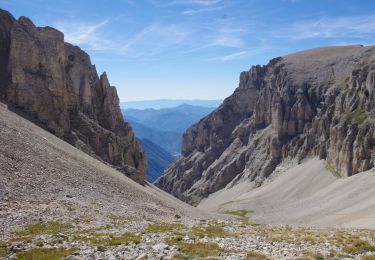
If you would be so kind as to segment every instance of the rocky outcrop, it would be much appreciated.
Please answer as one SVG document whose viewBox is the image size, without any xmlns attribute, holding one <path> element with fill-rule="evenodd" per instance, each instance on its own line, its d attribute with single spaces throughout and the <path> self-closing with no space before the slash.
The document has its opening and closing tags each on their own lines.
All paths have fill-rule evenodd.
<svg viewBox="0 0 375 260">
<path fill-rule="evenodd" d="M 111 86 L 105 73 L 99 77 L 87 54 L 78 47 L 65 43 L 63 33 L 49 27 L 36 27 L 27 17 L 21 17 L 17 20 L 8 12 L 0 10 L 0 96 L 2 101 L 6 102 L 9 106 L 22 112 L 46 129 L 84 151 L 113 165 L 140 183 L 145 182 L 146 158 L 130 127 L 123 119 L 119 105 L 119 99 L 115 88 Z"/>
<path fill-rule="evenodd" d="M 157 181 L 156 185 L 185 201 L 195 205 L 210 194 L 232 184 L 246 180 L 253 181 L 258 187 L 271 175 L 279 164 L 289 160 L 300 162 L 305 158 L 315 156 L 326 159 L 330 170 L 345 177 L 367 170 L 374 166 L 375 150 L 375 127 L 374 123 L 375 103 L 375 47 L 349 46 L 314 49 L 271 60 L 267 66 L 254 66 L 249 71 L 241 73 L 239 86 L 231 96 L 226 99 L 218 109 L 187 130 L 184 135 L 182 155 Z"/>
</svg>

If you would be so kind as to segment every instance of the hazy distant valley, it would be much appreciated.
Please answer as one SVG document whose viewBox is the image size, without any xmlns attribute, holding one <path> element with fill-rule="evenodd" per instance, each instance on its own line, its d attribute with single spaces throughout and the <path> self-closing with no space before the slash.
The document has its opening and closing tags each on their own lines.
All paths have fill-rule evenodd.
<svg viewBox="0 0 375 260">
<path fill-rule="evenodd" d="M 185 100 L 178 101 L 176 100 L 166 100 L 153 103 L 147 101 L 143 103 L 140 101 L 135 105 L 136 107 L 149 106 L 162 107 L 158 109 L 152 108 L 142 109 L 126 108 L 126 103 L 122 103 L 122 110 L 125 120 L 129 122 L 137 138 L 139 139 L 148 155 L 148 168 L 147 175 L 150 182 L 154 181 L 161 176 L 167 166 L 171 165 L 174 160 L 180 156 L 181 148 L 183 134 L 188 127 L 196 123 L 215 109 L 215 107 L 207 107 L 195 105 L 188 105 L 189 101 Z M 205 105 L 213 105 L 219 101 L 202 100 L 198 101 L 191 101 L 189 102 Z M 178 104 L 178 102 L 183 103 L 175 107 L 164 108 L 171 105 Z"/>
</svg>

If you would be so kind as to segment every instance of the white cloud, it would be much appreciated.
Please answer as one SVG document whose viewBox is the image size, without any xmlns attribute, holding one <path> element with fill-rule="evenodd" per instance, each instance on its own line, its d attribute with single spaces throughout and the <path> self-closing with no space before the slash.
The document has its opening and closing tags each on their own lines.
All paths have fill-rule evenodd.
<svg viewBox="0 0 375 260">
<path fill-rule="evenodd" d="M 244 46 L 245 44 L 243 39 L 247 33 L 247 29 L 245 26 L 235 25 L 230 24 L 226 23 L 227 24 L 221 24 L 215 29 L 210 42 L 207 46 L 208 47 L 213 47 L 215 46 L 224 47 L 239 48 Z"/>
<path fill-rule="evenodd" d="M 206 49 L 220 50 L 236 49 L 237 52 L 213 59 L 219 61 L 226 61 L 242 57 L 252 53 L 247 51 L 239 51 L 248 48 L 244 38 L 248 32 L 249 25 L 226 20 L 216 20 L 209 24 L 202 24 L 193 27 L 191 23 L 182 22 L 178 23 L 154 22 L 138 30 L 138 31 L 131 33 L 127 30 L 121 31 L 111 31 L 111 23 L 115 18 L 105 20 L 92 23 L 82 21 L 66 20 L 54 23 L 55 27 L 64 32 L 66 41 L 79 46 L 86 50 L 106 52 L 121 56 L 125 56 L 129 58 L 148 59 L 155 57 L 160 54 L 165 54 L 178 56 L 185 55 Z"/>
<path fill-rule="evenodd" d="M 193 35 L 195 40 L 188 50 L 185 49 L 183 53 L 188 54 L 201 51 L 206 49 L 215 48 L 233 48 L 237 49 L 246 47 L 245 37 L 248 33 L 247 29 L 248 27 L 244 25 L 234 25 L 228 22 L 222 23 L 222 22 L 211 25 L 213 26 L 202 27 L 204 32 L 199 31 L 195 31 Z"/>
<path fill-rule="evenodd" d="M 237 52 L 222 56 L 213 58 L 210 60 L 215 61 L 228 61 L 241 58 L 249 55 L 250 52 L 248 51 L 239 51 L 241 52 Z"/>
<path fill-rule="evenodd" d="M 223 35 L 218 35 L 209 45 L 210 47 L 214 46 L 229 47 L 238 48 L 244 45 L 242 38 L 237 36 L 229 35 L 221 34 Z"/>
<path fill-rule="evenodd" d="M 106 31 L 105 27 L 109 24 L 108 19 L 104 21 L 90 24 L 86 23 L 61 21 L 55 23 L 55 27 L 62 31 L 65 36 L 65 41 L 73 44 L 78 45 L 87 50 L 102 51 L 111 52 L 120 55 L 134 56 L 138 57 L 145 56 L 151 56 L 154 54 L 166 51 L 171 47 L 178 46 L 186 41 L 190 33 L 188 29 L 181 25 L 171 24 L 166 24 L 154 23 L 127 37 L 123 36 L 120 32 L 119 35 L 114 35 Z"/>
<path fill-rule="evenodd" d="M 56 22 L 54 26 L 58 29 L 64 33 L 65 41 L 66 41 L 75 45 L 86 45 L 89 49 L 98 50 L 107 50 L 111 44 L 109 41 L 105 40 L 105 37 L 100 36 L 98 32 L 99 30 L 107 25 L 108 20 L 104 21 L 90 24 L 86 23 L 74 22 L 62 21 Z"/>
<path fill-rule="evenodd" d="M 182 12 L 182 14 L 187 15 L 191 15 L 207 12 L 218 11 L 223 9 L 225 7 L 221 6 L 220 6 L 218 7 L 205 8 L 197 9 L 187 10 Z"/>
<path fill-rule="evenodd" d="M 178 45 L 183 42 L 187 39 L 190 33 L 187 29 L 180 25 L 167 25 L 155 23 L 150 25 L 134 35 L 127 39 L 124 39 L 124 44 L 121 48 L 122 53 L 127 53 L 133 50 L 139 49 L 140 46 L 143 51 L 150 52 L 159 52 L 166 48 L 171 46 Z"/>
<path fill-rule="evenodd" d="M 315 38 L 344 38 L 348 37 L 352 38 L 356 37 L 361 38 L 375 33 L 375 15 L 369 15 L 367 16 L 339 17 L 335 18 L 324 17 L 317 20 L 311 21 L 304 21 L 296 23 L 284 31 L 281 31 L 280 38 L 285 33 L 290 39 L 295 40 Z"/>
<path fill-rule="evenodd" d="M 281 49 L 283 49 L 281 47 L 265 45 L 261 45 L 259 46 L 254 48 L 250 50 L 245 50 L 236 52 L 221 56 L 209 59 L 209 61 L 218 61 L 225 62 L 238 59 L 244 58 L 246 57 L 259 55 L 264 53 L 270 50 Z"/>
</svg>

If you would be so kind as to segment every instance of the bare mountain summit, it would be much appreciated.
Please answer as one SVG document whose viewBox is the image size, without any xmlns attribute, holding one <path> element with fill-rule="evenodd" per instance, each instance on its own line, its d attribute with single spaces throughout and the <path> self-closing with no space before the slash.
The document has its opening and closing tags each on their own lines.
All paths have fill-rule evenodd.
<svg viewBox="0 0 375 260">
<path fill-rule="evenodd" d="M 217 191 L 244 181 L 251 181 L 255 186 L 259 186 L 274 173 L 277 166 L 288 161 L 302 162 L 305 158 L 316 157 L 327 160 L 327 169 L 343 178 L 374 167 L 375 149 L 374 117 L 375 107 L 374 97 L 375 91 L 375 47 L 349 46 L 313 49 L 274 59 L 265 66 L 254 66 L 248 71 L 241 73 L 239 86 L 231 96 L 227 98 L 219 108 L 186 131 L 183 142 L 182 155 L 156 182 L 157 186 L 183 200 L 196 205 L 204 198 Z"/>
<path fill-rule="evenodd" d="M 145 181 L 146 158 L 130 127 L 123 119 L 119 105 L 119 99 L 115 88 L 110 85 L 106 74 L 104 73 L 99 77 L 87 54 L 79 48 L 64 42 L 64 34 L 50 27 L 38 28 L 27 17 L 21 17 L 17 20 L 9 13 L 0 9 L 0 99 L 11 107 L 23 113 L 47 130 L 89 154 L 113 165 L 140 183 Z"/>
</svg>

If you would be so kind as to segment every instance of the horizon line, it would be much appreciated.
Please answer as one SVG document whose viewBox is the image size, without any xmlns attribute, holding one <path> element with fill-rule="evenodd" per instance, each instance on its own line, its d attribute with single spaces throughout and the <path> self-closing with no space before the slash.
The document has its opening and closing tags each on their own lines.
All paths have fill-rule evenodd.
<svg viewBox="0 0 375 260">
<path fill-rule="evenodd" d="M 206 99 L 195 98 L 191 99 L 175 98 L 158 98 L 154 99 L 143 99 L 125 100 L 121 100 L 120 98 L 120 103 L 129 102 L 139 102 L 156 101 L 219 101 L 219 100 L 221 101 L 225 99 L 225 98 Z"/>
</svg>

